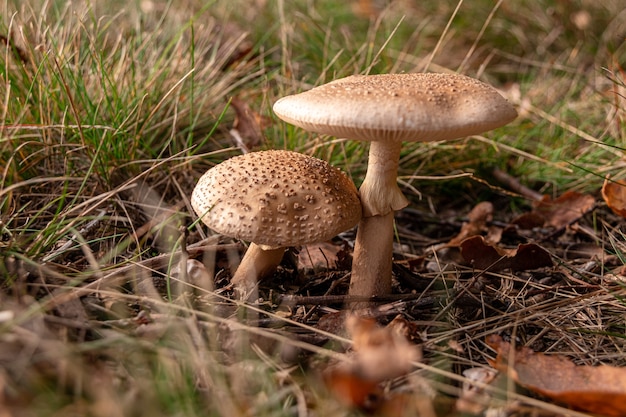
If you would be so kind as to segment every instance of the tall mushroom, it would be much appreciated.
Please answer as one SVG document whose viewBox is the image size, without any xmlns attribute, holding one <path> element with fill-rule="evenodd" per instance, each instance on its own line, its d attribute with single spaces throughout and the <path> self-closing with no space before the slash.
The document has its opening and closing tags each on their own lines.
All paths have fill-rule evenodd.
<svg viewBox="0 0 626 417">
<path fill-rule="evenodd" d="M 302 93 L 281 98 L 274 105 L 273 110 L 281 119 L 310 131 L 357 140 L 371 142 L 366 176 L 360 188 L 360 194 L 363 207 L 363 217 L 359 224 L 355 246 L 350 291 L 350 295 L 367 296 L 386 294 L 391 291 L 391 278 L 394 211 L 402 209 L 409 203 L 397 185 L 397 170 L 403 141 L 442 141 L 476 134 L 499 127 L 513 120 L 518 115 L 514 107 L 492 87 L 475 79 L 458 74 L 414 73 L 410 74 L 387 74 L 363 76 L 358 75 L 336 80 Z"/>
<path fill-rule="evenodd" d="M 257 278 L 268 275 L 279 265 L 286 247 L 324 241 L 356 225 L 360 219 L 362 211 L 357 189 L 351 180 L 340 170 L 319 159 L 291 151 L 271 150 L 245 154 L 231 158 L 208 170 L 199 180 L 192 193 L 191 202 L 193 209 L 208 227 L 224 235 L 252 242 L 245 254 L 231 281 L 241 299 L 251 299 L 255 294 Z"/>
</svg>

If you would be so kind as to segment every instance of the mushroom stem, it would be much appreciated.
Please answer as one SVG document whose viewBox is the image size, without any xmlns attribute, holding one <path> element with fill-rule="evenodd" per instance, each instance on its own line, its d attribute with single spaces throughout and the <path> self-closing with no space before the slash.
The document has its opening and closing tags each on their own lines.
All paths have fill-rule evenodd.
<svg viewBox="0 0 626 417">
<path fill-rule="evenodd" d="M 251 243 L 243 257 L 234 275 L 231 280 L 235 290 L 241 300 L 255 300 L 257 292 L 257 283 L 259 279 L 272 273 L 280 263 L 284 254 L 285 248 L 281 247 L 278 248 L 264 249 L 259 244 Z"/>
<path fill-rule="evenodd" d="M 349 295 L 354 296 L 370 296 L 391 294 L 392 253 L 394 212 L 390 210 L 387 214 L 362 218 L 358 226 L 353 258 Z M 366 307 L 367 302 L 355 304 L 354 308 Z"/>
<path fill-rule="evenodd" d="M 366 176 L 360 188 L 361 201 L 363 206 L 363 216 L 359 224 L 355 243 L 349 295 L 358 296 L 370 296 L 387 294 L 391 292 L 392 257 L 394 211 L 402 209 L 408 205 L 408 201 L 397 185 L 397 173 L 402 142 L 383 143 L 374 141 L 370 146 L 368 165 Z M 357 303 L 354 308 L 366 307 L 367 303 Z"/>
<path fill-rule="evenodd" d="M 363 217 L 367 217 L 387 214 L 391 211 L 396 211 L 408 206 L 408 201 L 399 188 L 397 184 L 397 173 L 402 143 L 399 141 L 385 142 L 373 141 L 370 146 L 367 171 L 365 178 L 359 190 L 363 207 Z"/>
</svg>

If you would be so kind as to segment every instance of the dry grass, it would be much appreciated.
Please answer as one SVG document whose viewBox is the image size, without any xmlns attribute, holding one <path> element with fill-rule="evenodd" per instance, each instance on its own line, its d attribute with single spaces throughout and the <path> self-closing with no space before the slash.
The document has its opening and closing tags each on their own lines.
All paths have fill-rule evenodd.
<svg viewBox="0 0 626 417">
<path fill-rule="evenodd" d="M 436 255 L 427 248 L 456 234 L 463 214 L 478 200 L 491 200 L 496 206 L 496 222 L 506 223 L 529 208 L 528 201 L 503 189 L 492 177 L 493 168 L 502 168 L 541 193 L 557 195 L 570 188 L 596 194 L 606 173 L 624 178 L 625 90 L 624 74 L 626 11 L 620 1 L 568 1 L 472 2 L 369 2 L 217 1 L 204 5 L 197 1 L 132 3 L 95 1 L 88 5 L 30 0 L 1 5 L 0 94 L 0 403 L 9 415 L 332 415 L 349 413 L 324 389 L 318 376 L 328 360 L 341 360 L 347 339 L 321 330 L 317 323 L 340 305 L 288 305 L 279 294 L 345 294 L 347 271 L 345 265 L 304 278 L 289 261 L 262 289 L 265 301 L 252 307 L 233 301 L 227 285 L 229 263 L 236 264 L 244 245 L 213 235 L 197 223 L 187 199 L 199 175 L 210 166 L 238 152 L 230 133 L 235 117 L 228 99 L 239 96 L 257 113 L 274 121 L 265 128 L 263 148 L 290 148 L 325 158 L 349 172 L 357 184 L 363 176 L 365 152 L 357 143 L 314 136 L 274 120 L 270 108 L 276 98 L 347 74 L 434 70 L 463 72 L 494 84 L 520 108 L 520 119 L 499 131 L 446 144 L 410 145 L 402 152 L 401 183 L 412 200 L 412 208 L 398 215 L 397 293 L 424 292 L 421 299 L 384 303 L 375 311 L 382 323 L 400 313 L 416 325 L 414 335 L 424 346 L 425 359 L 411 376 L 423 376 L 441 393 L 458 395 L 462 369 L 484 365 L 493 354 L 484 344 L 486 335 L 497 333 L 544 352 L 566 355 L 581 364 L 622 364 L 624 351 L 623 222 L 601 206 L 558 235 L 534 231 L 527 239 L 541 241 L 557 261 L 554 268 L 527 272 L 478 273 Z M 564 413 L 563 408 L 510 391 L 492 405 L 510 405 L 512 412 Z M 246 307 L 263 310 L 260 323 L 245 321 Z M 202 260 L 204 267 L 186 270 L 188 258 Z M 409 378 L 390 387 L 414 389 Z M 449 400 L 438 407 L 440 414 L 449 413 Z M 514 247 L 519 235 L 503 242 Z M 350 244 L 350 232 L 338 240 Z M 588 248 L 572 257 L 572 248 Z"/>
</svg>

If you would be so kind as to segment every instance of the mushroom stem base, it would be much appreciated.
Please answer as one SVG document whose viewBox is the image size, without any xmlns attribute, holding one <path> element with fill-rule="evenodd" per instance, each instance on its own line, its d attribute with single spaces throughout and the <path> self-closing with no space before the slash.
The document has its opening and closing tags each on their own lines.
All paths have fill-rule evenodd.
<svg viewBox="0 0 626 417">
<path fill-rule="evenodd" d="M 231 280 L 235 290 L 241 300 L 247 300 L 251 301 L 257 298 L 257 284 L 259 279 L 272 273 L 280 263 L 284 254 L 285 248 L 263 249 L 255 243 L 251 243 Z"/>
<path fill-rule="evenodd" d="M 385 295 L 391 293 L 392 253 L 394 230 L 393 226 L 394 218 L 394 211 L 382 215 L 362 218 L 358 226 L 354 250 L 349 296 L 366 296 Z M 368 303 L 355 303 L 354 308 L 366 307 Z"/>
</svg>

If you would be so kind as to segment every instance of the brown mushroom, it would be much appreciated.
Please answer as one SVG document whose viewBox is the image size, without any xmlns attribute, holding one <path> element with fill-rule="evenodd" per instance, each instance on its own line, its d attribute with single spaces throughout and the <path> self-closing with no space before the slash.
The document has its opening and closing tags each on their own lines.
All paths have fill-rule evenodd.
<svg viewBox="0 0 626 417">
<path fill-rule="evenodd" d="M 496 128 L 513 120 L 518 115 L 512 105 L 490 86 L 473 78 L 456 74 L 416 73 L 412 74 L 388 74 L 364 76 L 357 75 L 337 80 L 302 93 L 281 98 L 274 105 L 274 111 L 282 120 L 311 131 L 351 139 L 371 142 L 366 176 L 360 188 L 360 194 L 363 207 L 363 217 L 358 227 L 350 289 L 350 295 L 369 296 L 390 293 L 391 277 L 393 230 L 393 212 L 406 206 L 408 202 L 397 185 L 397 170 L 403 141 L 442 141 L 476 134 Z"/>
<path fill-rule="evenodd" d="M 231 158 L 210 169 L 201 177 L 192 194 L 191 203 L 196 213 L 207 226 L 221 234 L 251 242 L 231 281 L 241 298 L 250 300 L 255 294 L 257 279 L 273 272 L 280 262 L 286 247 L 295 246 L 324 241 L 356 225 L 360 219 L 362 212 L 357 190 L 352 181 L 340 170 L 319 159 L 291 151 L 271 150 L 251 153 Z"/>
</svg>

